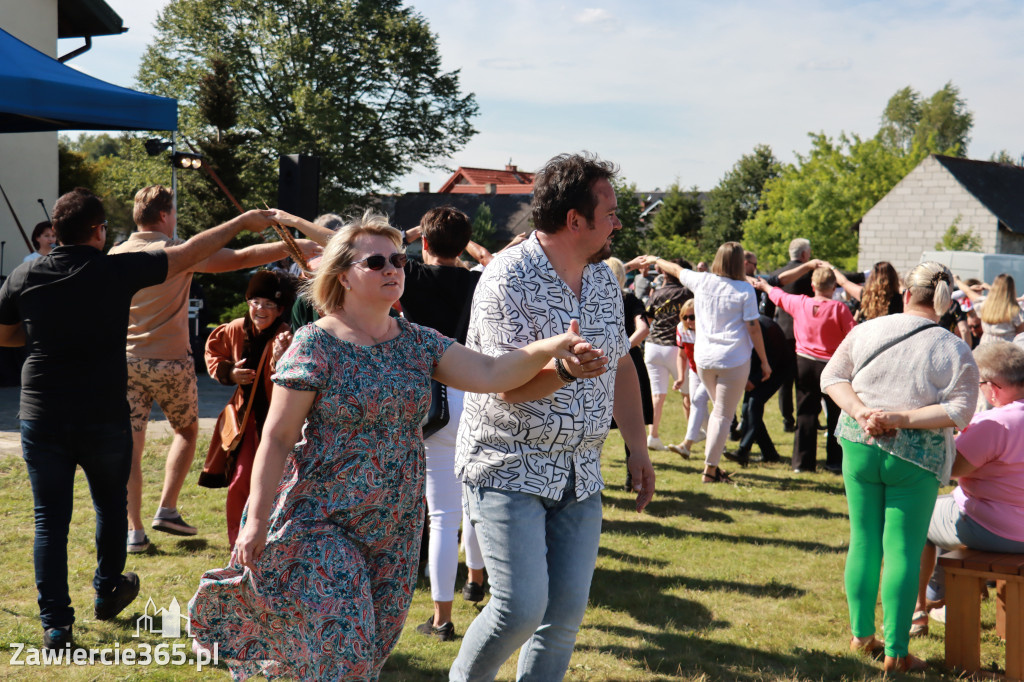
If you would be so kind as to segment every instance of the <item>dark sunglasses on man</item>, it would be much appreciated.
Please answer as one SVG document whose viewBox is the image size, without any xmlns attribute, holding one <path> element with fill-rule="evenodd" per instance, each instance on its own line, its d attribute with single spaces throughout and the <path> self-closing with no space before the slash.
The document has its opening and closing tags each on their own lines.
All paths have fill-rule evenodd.
<svg viewBox="0 0 1024 682">
<path fill-rule="evenodd" d="M 408 258 L 406 254 L 402 253 L 392 253 L 389 257 L 379 254 L 372 255 L 351 264 L 354 265 L 365 263 L 366 268 L 373 271 L 378 271 L 383 269 L 386 265 L 388 261 L 397 269 L 403 269 L 407 262 Z"/>
</svg>

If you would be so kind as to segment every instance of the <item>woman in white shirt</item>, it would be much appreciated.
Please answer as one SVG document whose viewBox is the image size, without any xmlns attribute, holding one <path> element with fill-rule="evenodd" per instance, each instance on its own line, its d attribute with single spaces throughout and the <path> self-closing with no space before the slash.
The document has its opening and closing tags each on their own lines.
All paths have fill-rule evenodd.
<svg viewBox="0 0 1024 682">
<path fill-rule="evenodd" d="M 709 273 L 694 272 L 662 259 L 652 259 L 662 271 L 674 276 L 695 294 L 696 326 L 695 358 L 699 376 L 715 404 L 708 423 L 703 483 L 732 482 L 731 477 L 718 466 L 728 437 L 730 423 L 744 392 L 748 376 L 752 348 L 757 351 L 765 378 L 771 373 L 762 338 L 754 289 L 745 279 L 744 250 L 738 242 L 727 242 L 719 248 Z"/>
</svg>

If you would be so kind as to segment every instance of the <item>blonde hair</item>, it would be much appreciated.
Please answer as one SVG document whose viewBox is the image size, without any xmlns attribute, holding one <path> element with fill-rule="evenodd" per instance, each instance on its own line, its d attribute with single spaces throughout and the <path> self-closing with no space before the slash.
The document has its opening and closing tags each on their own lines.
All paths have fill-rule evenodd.
<svg viewBox="0 0 1024 682">
<path fill-rule="evenodd" d="M 1002 386 L 1012 386 L 1017 387 L 1024 386 L 1024 350 L 1015 344 L 1001 340 L 979 345 L 972 353 L 979 370 L 980 378 L 985 381 L 993 381 Z"/>
<path fill-rule="evenodd" d="M 906 277 L 905 282 L 910 293 L 910 304 L 929 306 L 940 316 L 944 315 L 949 308 L 952 300 L 951 291 L 953 276 L 947 267 L 935 261 L 929 261 L 918 264 Z"/>
<path fill-rule="evenodd" d="M 836 278 L 834 273 L 831 268 L 818 268 L 813 271 L 811 279 L 813 289 L 817 292 L 821 292 L 829 290 L 834 290 L 836 286 Z"/>
<path fill-rule="evenodd" d="M 626 274 L 624 265 L 620 259 L 613 257 L 609 257 L 604 261 L 609 267 L 619 283 L 620 288 L 625 288 L 626 284 Z"/>
<path fill-rule="evenodd" d="M 734 280 L 745 280 L 745 252 L 742 246 L 737 242 L 726 242 L 719 247 L 711 267 L 711 273 Z"/>
<path fill-rule="evenodd" d="M 683 302 L 680 307 L 679 316 L 681 322 L 684 314 L 691 313 L 695 311 L 694 299 L 690 298 Z"/>
<path fill-rule="evenodd" d="M 134 195 L 133 220 L 137 226 L 148 226 L 156 224 L 160 219 L 160 212 L 170 212 L 173 208 L 173 194 L 168 187 L 160 185 L 152 185 L 141 189 Z"/>
<path fill-rule="evenodd" d="M 988 324 L 998 324 L 1010 321 L 1019 314 L 1020 308 L 1016 299 L 1015 282 L 1011 275 L 1003 273 L 996 277 L 984 302 L 981 307 L 979 315 L 982 321 Z"/>
<path fill-rule="evenodd" d="M 322 316 L 343 308 L 345 296 L 345 290 L 339 279 L 340 275 L 352 265 L 357 254 L 354 245 L 357 238 L 365 234 L 388 237 L 400 251 L 401 249 L 401 233 L 389 224 L 387 216 L 371 209 L 365 211 L 361 218 L 350 218 L 329 240 L 324 250 L 320 264 L 313 279 L 307 284 L 305 291 L 309 299 Z"/>
</svg>

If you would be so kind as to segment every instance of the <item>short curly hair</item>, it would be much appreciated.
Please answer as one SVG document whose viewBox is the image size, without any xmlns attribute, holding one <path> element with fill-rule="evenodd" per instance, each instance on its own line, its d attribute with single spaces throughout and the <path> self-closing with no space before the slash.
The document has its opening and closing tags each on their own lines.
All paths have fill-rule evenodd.
<svg viewBox="0 0 1024 682">
<path fill-rule="evenodd" d="M 542 232 L 553 234 L 564 228 L 569 210 L 576 210 L 588 220 L 593 220 L 597 199 L 593 192 L 593 186 L 596 181 L 603 179 L 611 181 L 618 174 L 618 168 L 614 163 L 603 161 L 589 151 L 578 154 L 561 154 L 548 161 L 535 177 L 533 199 L 531 204 L 534 227 Z"/>
</svg>

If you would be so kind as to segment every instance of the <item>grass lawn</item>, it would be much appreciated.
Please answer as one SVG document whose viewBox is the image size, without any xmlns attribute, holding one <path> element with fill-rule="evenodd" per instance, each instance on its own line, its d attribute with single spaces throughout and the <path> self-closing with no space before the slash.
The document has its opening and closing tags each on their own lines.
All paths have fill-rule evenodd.
<svg viewBox="0 0 1024 682">
<path fill-rule="evenodd" d="M 849 626 L 842 580 L 848 529 L 841 478 L 825 473 L 794 475 L 786 465 L 754 465 L 736 474 L 737 486 L 701 484 L 700 446 L 688 462 L 669 452 L 653 453 L 659 489 L 646 514 L 636 515 L 630 495 L 621 490 L 625 475 L 620 437 L 613 431 L 604 450 L 604 531 L 589 605 L 566 680 L 856 680 L 880 678 L 880 666 L 848 653 Z M 134 639 L 135 621 L 151 597 L 156 607 L 166 607 L 174 597 L 184 609 L 204 570 L 226 564 L 228 552 L 223 515 L 224 491 L 198 488 L 194 483 L 202 457 L 201 453 L 179 504 L 187 519 L 202 529 L 199 537 L 185 540 L 151 531 L 154 547 L 146 555 L 129 555 L 127 568 L 140 574 L 142 587 L 138 601 L 113 622 L 99 622 L 91 617 L 94 517 L 83 475 L 79 475 L 69 549 L 69 581 L 77 618 L 74 636 L 83 647 L 129 647 L 170 641 L 146 633 Z M 9 666 L 11 641 L 42 646 L 32 568 L 32 500 L 24 464 L 19 457 L 0 458 L 0 566 L 8 596 L 0 609 L 0 635 L 7 653 L 0 664 L 0 679 L 148 679 L 156 680 L 231 679 L 225 667 L 203 670 L 176 666 L 35 668 Z M 456 597 L 454 619 L 459 639 L 442 644 L 413 631 L 432 612 L 428 582 L 421 578 L 403 635 L 381 678 L 388 681 L 443 680 L 477 607 Z M 144 516 L 151 517 L 157 503 L 168 439 L 151 439 L 146 454 Z M 929 673 L 916 679 L 959 679 L 942 668 L 944 627 L 933 622 L 931 636 L 911 642 L 911 651 L 931 663 Z M 994 633 L 994 598 L 983 603 L 982 665 L 1001 669 L 1006 647 Z M 680 441 L 684 425 L 678 400 L 668 405 L 663 441 Z M 766 416 L 781 453 L 790 453 L 793 437 L 784 433 L 773 401 Z M 514 658 L 501 669 L 500 680 L 514 680 Z"/>
</svg>

